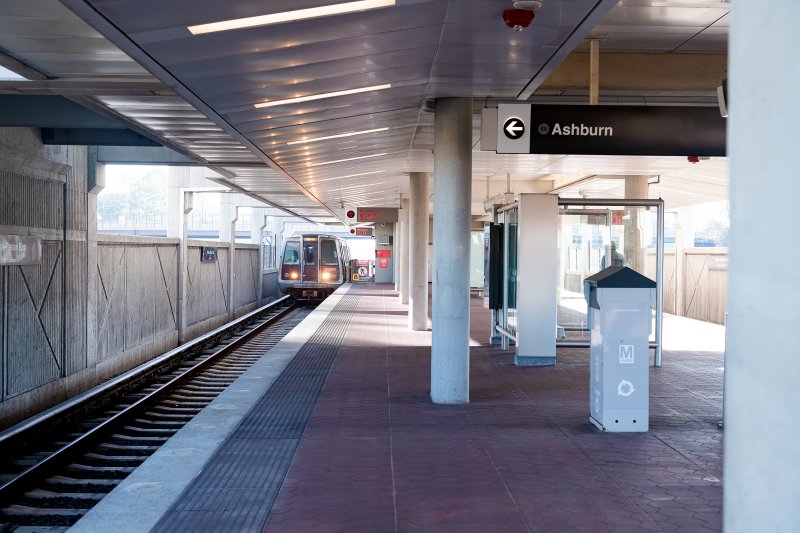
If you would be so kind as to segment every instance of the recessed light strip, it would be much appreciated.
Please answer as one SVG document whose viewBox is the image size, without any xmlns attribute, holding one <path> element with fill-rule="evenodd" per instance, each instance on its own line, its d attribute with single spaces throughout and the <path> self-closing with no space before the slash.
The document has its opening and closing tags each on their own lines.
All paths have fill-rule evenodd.
<svg viewBox="0 0 800 533">
<path fill-rule="evenodd" d="M 305 102 L 315 100 L 335 97 L 380 90 L 391 88 L 392 84 L 384 84 L 380 85 L 359 88 L 320 94 L 298 97 L 281 100 L 270 101 L 254 104 L 254 108 L 264 108 L 281 105 Z"/>
<path fill-rule="evenodd" d="M 380 154 L 375 154 L 364 156 L 350 158 L 311 164 L 307 165 L 309 167 L 315 167 L 319 166 L 339 163 L 370 158 L 378 157 L 387 155 L 389 153 L 378 153 Z"/>
<path fill-rule="evenodd" d="M 383 173 L 387 171 L 385 170 L 381 170 L 369 172 L 365 172 L 354 174 L 326 178 L 314 180 L 309 178 L 308 183 L 314 185 L 321 183 L 330 181 L 349 180 L 353 178 Z"/>
<path fill-rule="evenodd" d="M 395 0 L 361 0 L 317 7 L 270 14 L 190 26 L 186 28 L 194 35 L 232 30 L 303 20 L 385 7 L 395 6 Z"/>
<path fill-rule="evenodd" d="M 339 138 L 342 138 L 360 135 L 385 131 L 390 129 L 387 127 L 380 128 L 346 133 L 322 137 L 308 139 L 293 141 L 285 144 L 290 145 L 304 144 L 321 141 Z"/>
</svg>

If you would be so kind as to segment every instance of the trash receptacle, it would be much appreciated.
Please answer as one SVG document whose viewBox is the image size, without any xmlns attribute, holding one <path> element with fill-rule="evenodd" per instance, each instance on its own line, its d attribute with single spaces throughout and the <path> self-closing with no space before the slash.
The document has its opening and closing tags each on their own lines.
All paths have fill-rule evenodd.
<svg viewBox="0 0 800 533">
<path fill-rule="evenodd" d="M 652 321 L 651 308 L 655 301 L 656 282 L 627 267 L 613 266 L 607 268 L 584 280 L 584 295 L 588 305 L 588 319 L 590 331 L 590 421 L 603 431 L 614 432 L 641 432 L 649 430 L 649 337 Z"/>
</svg>

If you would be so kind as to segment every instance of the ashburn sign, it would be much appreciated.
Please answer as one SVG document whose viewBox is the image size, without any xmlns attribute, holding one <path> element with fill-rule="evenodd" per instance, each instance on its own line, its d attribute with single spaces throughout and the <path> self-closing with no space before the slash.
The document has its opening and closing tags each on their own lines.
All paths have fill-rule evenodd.
<svg viewBox="0 0 800 533">
<path fill-rule="evenodd" d="M 0 235 L 0 265 L 6 266 L 11 265 L 33 265 L 41 263 L 42 249 L 41 238 L 33 236 L 13 235 Z"/>
<path fill-rule="evenodd" d="M 726 155 L 726 122 L 715 107 L 617 106 L 568 106 L 516 104 L 498 104 L 497 124 L 499 129 L 512 116 L 523 122 L 526 133 L 516 140 L 498 132 L 496 153 L 564 154 L 583 155 L 706 156 L 722 157 Z"/>
</svg>

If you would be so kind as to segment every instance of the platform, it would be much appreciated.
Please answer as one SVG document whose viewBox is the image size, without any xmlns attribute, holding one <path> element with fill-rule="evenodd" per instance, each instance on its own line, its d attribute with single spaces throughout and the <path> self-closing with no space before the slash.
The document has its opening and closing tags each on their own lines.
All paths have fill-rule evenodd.
<svg viewBox="0 0 800 533">
<path fill-rule="evenodd" d="M 256 365 L 77 524 L 74 531 L 148 531 L 371 531 L 722 531 L 722 432 L 717 426 L 722 414 L 721 396 L 723 356 L 721 351 L 664 351 L 664 367 L 651 369 L 650 432 L 642 434 L 602 434 L 588 422 L 588 349 L 559 349 L 556 367 L 514 367 L 513 354 L 488 344 L 490 316 L 479 296 L 471 297 L 471 403 L 458 406 L 436 406 L 429 401 L 430 333 L 408 331 L 406 310 L 389 285 L 359 284 L 334 295 Z"/>
</svg>

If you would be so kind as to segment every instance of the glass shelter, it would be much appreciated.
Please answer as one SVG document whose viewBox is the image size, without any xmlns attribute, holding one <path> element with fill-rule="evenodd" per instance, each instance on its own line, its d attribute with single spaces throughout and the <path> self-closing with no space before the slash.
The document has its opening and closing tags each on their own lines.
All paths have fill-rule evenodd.
<svg viewBox="0 0 800 533">
<path fill-rule="evenodd" d="M 571 347 L 589 347 L 587 308 L 583 293 L 583 280 L 609 266 L 626 266 L 656 281 L 656 307 L 653 314 L 654 325 L 650 339 L 650 347 L 655 349 L 655 366 L 661 366 L 661 349 L 663 302 L 664 224 L 664 204 L 662 200 L 635 199 L 559 199 L 556 291 L 558 308 L 554 332 L 556 346 Z M 502 227 L 502 305 L 493 314 L 494 330 L 499 333 L 502 348 L 507 350 L 510 342 L 516 342 L 519 323 L 517 300 L 526 296 L 518 293 L 518 276 L 526 269 L 525 261 L 546 261 L 549 257 L 534 257 L 520 258 L 519 253 L 519 235 L 526 230 L 519 226 L 519 205 L 515 202 L 495 209 L 495 223 Z"/>
</svg>

